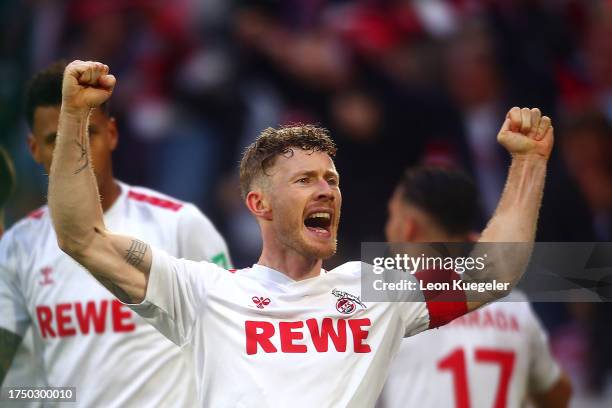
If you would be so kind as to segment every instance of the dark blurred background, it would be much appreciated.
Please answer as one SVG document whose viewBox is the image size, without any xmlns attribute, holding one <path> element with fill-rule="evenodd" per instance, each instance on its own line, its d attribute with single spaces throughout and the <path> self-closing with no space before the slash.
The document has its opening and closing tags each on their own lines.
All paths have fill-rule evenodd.
<svg viewBox="0 0 612 408">
<path fill-rule="evenodd" d="M 482 223 L 491 216 L 503 186 L 509 160 L 494 138 L 507 110 L 513 106 L 537 107 L 552 117 L 557 141 L 549 173 L 538 235 L 540 241 L 612 241 L 612 0 L 370 0 L 352 1 L 330 0 L 239 1 L 215 0 L 1 0 L 0 7 L 0 138 L 16 162 L 19 187 L 7 210 L 8 226 L 45 202 L 47 176 L 32 161 L 25 142 L 28 130 L 22 115 L 23 90 L 28 77 L 56 59 L 96 59 L 109 65 L 119 81 L 110 105 L 120 129 L 120 146 L 113 159 L 116 177 L 128 183 L 146 186 L 197 204 L 226 236 L 235 265 L 242 268 L 255 262 L 260 249 L 259 230 L 238 197 L 237 166 L 242 151 L 264 127 L 296 122 L 312 122 L 329 128 L 339 147 L 337 159 L 344 202 L 338 253 L 327 266 L 359 258 L 361 241 L 382 241 L 388 199 L 404 168 L 422 163 L 461 167 L 473 175 L 482 194 Z M 539 304 L 535 306 L 551 334 L 553 351 L 575 382 L 576 406 L 612 406 L 612 309 L 609 304 Z"/>
</svg>

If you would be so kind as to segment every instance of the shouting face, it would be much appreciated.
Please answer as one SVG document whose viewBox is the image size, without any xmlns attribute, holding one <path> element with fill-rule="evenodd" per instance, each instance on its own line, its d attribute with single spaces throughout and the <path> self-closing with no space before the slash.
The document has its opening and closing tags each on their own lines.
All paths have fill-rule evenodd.
<svg viewBox="0 0 612 408">
<path fill-rule="evenodd" d="M 290 249 L 307 258 L 324 259 L 335 254 L 341 203 L 341 195 L 339 187 L 339 176 L 332 160 L 327 153 L 315 151 L 306 151 L 295 147 L 286 154 L 277 157 L 272 167 L 267 170 L 263 199 L 267 208 L 265 228 L 271 229 L 272 233 L 268 239 L 274 240 L 283 247 Z"/>
</svg>

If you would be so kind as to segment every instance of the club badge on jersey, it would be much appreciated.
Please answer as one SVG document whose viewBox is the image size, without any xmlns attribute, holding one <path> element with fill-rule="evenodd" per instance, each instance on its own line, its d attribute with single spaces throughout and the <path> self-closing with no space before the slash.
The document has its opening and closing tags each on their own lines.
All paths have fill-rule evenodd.
<svg viewBox="0 0 612 408">
<path fill-rule="evenodd" d="M 336 304 L 336 308 L 340 313 L 345 314 L 350 314 L 357 310 L 358 305 L 365 309 L 368 307 L 361 301 L 359 297 L 351 294 L 347 292 L 341 291 L 337 289 L 333 289 L 331 293 L 338 298 Z"/>
</svg>

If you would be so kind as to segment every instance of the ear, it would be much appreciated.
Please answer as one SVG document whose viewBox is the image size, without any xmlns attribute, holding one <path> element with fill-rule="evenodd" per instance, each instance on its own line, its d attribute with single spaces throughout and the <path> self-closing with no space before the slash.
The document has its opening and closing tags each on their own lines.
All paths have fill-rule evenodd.
<svg viewBox="0 0 612 408">
<path fill-rule="evenodd" d="M 31 132 L 28 136 L 27 141 L 28 147 L 31 154 L 33 158 L 37 163 L 41 164 L 42 162 L 39 156 L 40 154 L 39 145 L 36 139 Z"/>
<path fill-rule="evenodd" d="M 271 221 L 272 219 L 272 212 L 270 207 L 262 192 L 258 190 L 248 192 L 245 201 L 246 205 L 249 210 L 256 218 Z"/>
<path fill-rule="evenodd" d="M 118 144 L 118 136 L 119 138 L 116 120 L 114 117 L 110 117 L 108 123 L 108 133 L 110 148 L 111 152 L 115 150 Z"/>
<path fill-rule="evenodd" d="M 469 233 L 466 240 L 473 243 L 478 242 L 479 238 L 480 240 L 481 233 L 476 231 L 473 231 Z"/>
<path fill-rule="evenodd" d="M 420 227 L 416 218 L 408 214 L 403 221 L 403 233 L 402 231 L 404 241 L 409 242 L 414 242 L 419 234 Z"/>
</svg>

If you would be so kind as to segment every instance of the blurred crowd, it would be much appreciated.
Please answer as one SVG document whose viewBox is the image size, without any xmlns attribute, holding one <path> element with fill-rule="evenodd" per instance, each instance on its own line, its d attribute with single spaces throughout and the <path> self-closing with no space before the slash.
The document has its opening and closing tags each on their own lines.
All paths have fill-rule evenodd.
<svg viewBox="0 0 612 408">
<path fill-rule="evenodd" d="M 242 151 L 265 127 L 298 122 L 319 124 L 329 129 L 339 148 L 336 160 L 344 201 L 338 253 L 329 266 L 359 257 L 361 241 L 383 241 L 388 199 L 404 168 L 421 163 L 462 167 L 476 178 L 482 197 L 482 223 L 491 216 L 503 186 L 509 159 L 494 139 L 508 109 L 513 106 L 538 107 L 553 119 L 557 142 L 550 168 L 538 235 L 540 241 L 612 241 L 612 2 L 603 0 L 234 0 L 5 0 L 0 3 L 0 115 L 1 143 L 12 152 L 18 172 L 19 190 L 7 210 L 8 225 L 44 203 L 47 178 L 29 157 L 25 140 L 28 130 L 23 119 L 22 102 L 25 83 L 32 74 L 58 59 L 96 59 L 109 65 L 119 81 L 110 106 L 120 128 L 120 146 L 114 157 L 116 177 L 128 183 L 147 186 L 198 204 L 224 233 L 236 266 L 254 263 L 261 247 L 258 228 L 239 198 L 237 166 Z M 537 308 L 551 332 L 552 345 L 563 365 L 576 382 L 578 394 L 596 397 L 611 392 L 610 308 L 604 304 L 541 305 Z"/>
</svg>

